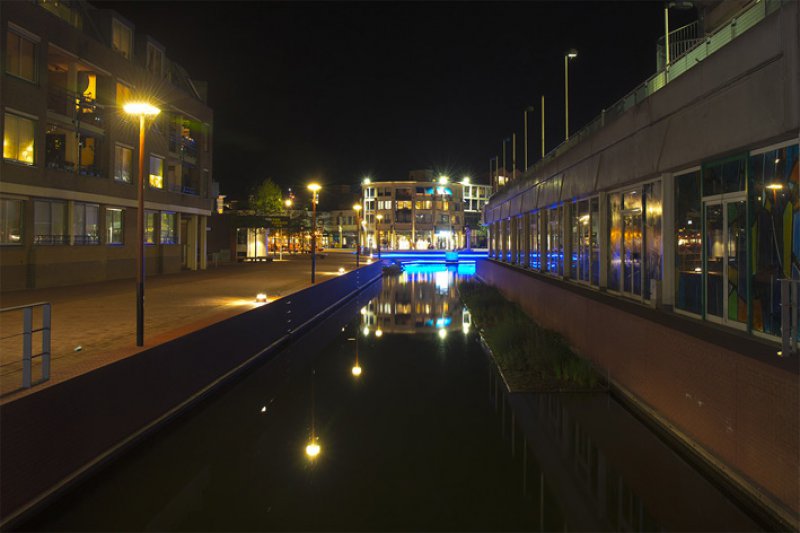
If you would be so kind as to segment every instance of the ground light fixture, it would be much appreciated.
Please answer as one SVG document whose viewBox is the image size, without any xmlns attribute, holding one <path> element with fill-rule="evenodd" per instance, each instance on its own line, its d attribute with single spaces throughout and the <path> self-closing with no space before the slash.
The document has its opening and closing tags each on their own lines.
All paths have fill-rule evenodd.
<svg viewBox="0 0 800 533">
<path fill-rule="evenodd" d="M 445 339 L 447 335 L 447 330 L 443 328 L 438 330 L 438 335 L 440 339 Z"/>
<path fill-rule="evenodd" d="M 383 333 L 383 332 L 379 327 L 375 332 L 375 336 L 378 338 L 382 337 Z"/>
<path fill-rule="evenodd" d="M 137 200 L 137 221 L 136 268 L 136 346 L 143 346 L 144 342 L 144 286 L 145 270 L 144 247 L 144 187 L 143 176 L 145 141 L 145 121 L 147 117 L 155 117 L 160 113 L 160 109 L 147 102 L 138 101 L 124 104 L 123 109 L 126 114 L 139 117 L 139 146 Z"/>
<path fill-rule="evenodd" d="M 345 273 L 345 271 L 344 267 L 339 267 L 338 272 L 339 275 L 341 275 Z"/>
<path fill-rule="evenodd" d="M 267 301 L 267 294 L 263 292 L 259 292 L 256 296 L 256 302 L 259 303 L 266 303 Z"/>
</svg>

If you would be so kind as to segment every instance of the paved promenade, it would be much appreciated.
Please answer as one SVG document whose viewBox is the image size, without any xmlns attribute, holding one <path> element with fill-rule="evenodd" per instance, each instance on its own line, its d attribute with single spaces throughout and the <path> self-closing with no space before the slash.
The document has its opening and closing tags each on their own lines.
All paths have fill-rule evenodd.
<svg viewBox="0 0 800 533">
<path fill-rule="evenodd" d="M 310 286 L 311 256 L 284 256 L 284 260 L 267 263 L 244 263 L 213 267 L 207 270 L 148 277 L 145 281 L 145 346 L 140 348 L 135 345 L 135 317 L 136 301 L 134 280 L 120 280 L 60 288 L 38 289 L 0 293 L 0 307 L 4 308 L 39 302 L 50 302 L 52 306 L 52 349 L 51 380 L 22 390 L 21 336 L 22 312 L 11 312 L 0 315 L 0 404 L 4 403 L 107 364 L 253 308 L 256 293 L 265 291 L 271 301 Z M 317 260 L 317 283 L 338 275 L 338 268 L 343 267 L 348 271 L 355 268 L 355 256 L 350 253 L 326 250 L 325 257 Z M 37 353 L 41 344 L 40 337 L 34 336 L 33 352 Z M 34 383 L 40 376 L 39 365 L 34 365 L 33 377 Z M 34 328 L 40 323 L 38 311 L 34 316 Z"/>
</svg>

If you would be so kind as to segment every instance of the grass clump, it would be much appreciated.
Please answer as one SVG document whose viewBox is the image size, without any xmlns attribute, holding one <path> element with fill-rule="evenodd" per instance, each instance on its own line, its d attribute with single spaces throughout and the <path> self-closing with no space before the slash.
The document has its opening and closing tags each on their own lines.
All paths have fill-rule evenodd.
<svg viewBox="0 0 800 533">
<path fill-rule="evenodd" d="M 513 390 L 537 390 L 541 391 L 597 389 L 601 386 L 599 377 L 589 362 L 579 357 L 571 350 L 562 336 L 555 331 L 544 329 L 531 320 L 517 304 L 508 301 L 494 288 L 479 282 L 470 280 L 459 283 L 459 292 L 464 303 L 469 309 L 475 323 L 482 331 L 483 336 L 493 353 L 497 363 Z"/>
</svg>

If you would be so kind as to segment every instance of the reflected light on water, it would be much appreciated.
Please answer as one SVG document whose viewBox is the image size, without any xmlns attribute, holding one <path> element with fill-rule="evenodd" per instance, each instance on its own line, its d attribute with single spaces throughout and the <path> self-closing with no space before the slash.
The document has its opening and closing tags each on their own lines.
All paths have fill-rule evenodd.
<svg viewBox="0 0 800 533">
<path fill-rule="evenodd" d="M 368 336 L 370 332 L 369 327 L 364 327 L 363 332 L 364 336 Z"/>
<path fill-rule="evenodd" d="M 438 335 L 440 339 L 445 339 L 447 335 L 447 330 L 445 329 L 439 329 L 438 331 Z"/>
<path fill-rule="evenodd" d="M 383 335 L 383 331 L 380 329 L 376 329 L 375 334 L 375 336 L 379 338 Z"/>
<path fill-rule="evenodd" d="M 362 369 L 357 363 L 356 365 L 352 367 L 351 371 L 353 376 L 358 377 L 362 374 Z"/>
</svg>

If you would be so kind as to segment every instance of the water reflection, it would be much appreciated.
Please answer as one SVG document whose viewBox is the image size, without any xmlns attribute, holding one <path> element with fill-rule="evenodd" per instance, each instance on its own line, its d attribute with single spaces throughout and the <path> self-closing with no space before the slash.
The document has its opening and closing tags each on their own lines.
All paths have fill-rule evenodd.
<svg viewBox="0 0 800 533">
<path fill-rule="evenodd" d="M 426 263 L 405 265 L 405 270 L 398 276 L 386 277 L 379 296 L 371 301 L 362 311 L 361 316 L 362 326 L 365 336 L 374 329 L 383 333 L 433 333 L 444 339 L 448 332 L 457 330 L 470 331 L 471 317 L 461 304 L 456 287 L 459 280 L 472 276 L 475 272 L 475 263 L 465 263 L 453 265 Z"/>
</svg>

